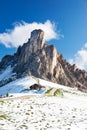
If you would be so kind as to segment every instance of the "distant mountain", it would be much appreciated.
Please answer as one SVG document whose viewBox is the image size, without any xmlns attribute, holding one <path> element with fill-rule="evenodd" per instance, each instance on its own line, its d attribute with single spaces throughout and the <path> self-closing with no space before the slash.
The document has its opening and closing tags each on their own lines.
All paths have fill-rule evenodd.
<svg viewBox="0 0 87 130">
<path fill-rule="evenodd" d="M 4 57 L 3 57 L 1 62 L 0 63 L 0 77 L 1 75 L 0 82 L 0 86 L 2 86 L 7 83 L 17 79 L 25 76 L 32 75 L 36 77 L 51 81 L 64 85 L 72 87 L 77 87 L 79 90 L 87 92 L 87 73 L 85 70 L 81 70 L 77 68 L 75 64 L 74 65 L 70 65 L 64 58 L 61 54 L 59 54 L 54 46 L 44 43 L 44 33 L 43 31 L 39 29 L 40 30 L 35 30 L 31 32 L 31 36 L 27 43 L 24 43 L 23 46 L 19 46 L 16 53 L 13 55 L 7 55 Z"/>
</svg>

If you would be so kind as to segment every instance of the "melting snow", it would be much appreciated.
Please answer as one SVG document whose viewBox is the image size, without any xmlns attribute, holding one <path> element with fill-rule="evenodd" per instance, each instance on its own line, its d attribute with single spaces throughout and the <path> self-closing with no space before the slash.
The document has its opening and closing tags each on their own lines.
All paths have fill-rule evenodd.
<svg viewBox="0 0 87 130">
<path fill-rule="evenodd" d="M 60 98 L 62 97 L 46 96 L 42 95 L 36 96 L 34 95 L 29 97 L 28 95 L 27 99 L 21 97 L 17 99 L 2 101 L 0 102 L 0 130 L 40 130 L 87 130 L 87 97 L 85 96 L 79 96 L 74 94 L 70 94 L 66 93 L 65 96 L 66 97 Z M 4 120 L 4 118 L 1 118 L 1 115 L 5 115 L 6 116 Z"/>
<path fill-rule="evenodd" d="M 75 89 L 52 83 L 44 80 L 39 79 L 39 83 L 47 87 L 47 89 L 50 87 L 58 88 L 62 88 L 64 91 L 64 97 L 46 96 L 44 93 L 39 95 L 38 94 L 34 95 L 31 95 L 35 92 L 30 91 L 30 93 L 19 93 L 24 89 L 29 88 L 29 86 L 37 82 L 34 78 L 30 77 L 26 77 L 26 78 L 19 79 L 8 84 L 0 88 L 0 95 L 1 93 L 5 94 L 8 90 L 9 93 L 15 93 L 14 98 L 0 99 L 0 130 L 87 130 L 87 94 L 83 93 L 80 92 Z"/>
</svg>

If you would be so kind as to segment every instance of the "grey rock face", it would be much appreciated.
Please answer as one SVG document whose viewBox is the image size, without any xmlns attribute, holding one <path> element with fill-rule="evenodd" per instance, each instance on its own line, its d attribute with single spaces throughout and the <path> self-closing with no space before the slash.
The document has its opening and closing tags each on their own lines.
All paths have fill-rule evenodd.
<svg viewBox="0 0 87 130">
<path fill-rule="evenodd" d="M 30 56 L 37 52 L 37 50 L 38 50 L 42 49 L 44 45 L 43 40 L 44 36 L 44 32 L 43 31 L 39 29 L 40 30 L 35 30 L 31 33 L 31 37 L 27 43 L 23 45 L 21 49 L 21 53 L 19 57 L 19 61 L 22 63 L 26 63 L 29 59 Z"/>
<path fill-rule="evenodd" d="M 76 66 L 77 65 L 70 65 L 64 58 L 61 54 L 57 53 L 57 52 L 56 48 L 52 45 L 47 45 L 49 44 L 44 43 L 44 33 L 43 31 L 39 29 L 40 30 L 34 30 L 31 34 L 31 36 L 27 43 L 25 43 L 22 47 L 20 46 L 17 51 L 13 56 L 8 56 L 3 58 L 1 63 L 0 64 L 0 68 L 4 68 L 2 67 L 9 65 L 7 64 L 12 64 L 12 67 L 16 62 L 16 66 L 14 66 L 13 73 L 14 71 L 17 75 L 17 78 L 27 75 L 31 75 L 48 80 L 61 84 L 73 87 L 77 87 L 79 90 L 87 92 L 87 72 L 83 70 L 78 69 Z"/>
<path fill-rule="evenodd" d="M 0 70 L 3 69 L 11 64 L 12 64 L 13 58 L 13 56 L 9 55 L 7 55 L 3 57 L 1 62 L 0 63 Z"/>
<path fill-rule="evenodd" d="M 43 40 L 44 36 L 44 32 L 43 31 L 39 29 L 40 30 L 35 30 L 31 33 L 30 44 L 30 50 L 31 54 L 36 52 L 38 49 L 42 49 L 44 44 Z"/>
</svg>

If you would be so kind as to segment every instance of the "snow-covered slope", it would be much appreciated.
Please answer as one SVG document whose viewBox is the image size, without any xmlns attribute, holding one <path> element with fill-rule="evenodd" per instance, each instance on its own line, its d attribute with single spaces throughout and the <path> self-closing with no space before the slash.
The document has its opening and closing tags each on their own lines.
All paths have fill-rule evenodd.
<svg viewBox="0 0 87 130">
<path fill-rule="evenodd" d="M 79 93 L 77 92 L 82 93 L 78 91 L 77 90 L 76 88 L 72 88 L 65 86 L 54 83 L 41 79 L 40 79 L 33 77 L 23 77 L 25 78 L 21 78 L 11 82 L 1 87 L 0 88 L 0 95 L 4 96 L 5 95 L 8 93 L 10 94 L 8 95 L 13 95 L 18 96 L 16 95 L 31 94 L 44 94 L 44 91 L 45 91 L 50 88 L 59 88 L 63 89 L 63 90 L 68 92 L 71 93 L 71 92 L 74 93 Z M 46 87 L 46 89 L 45 90 L 38 91 L 30 90 L 30 86 L 36 83 Z"/>
<path fill-rule="evenodd" d="M 53 83 L 40 79 L 38 79 L 34 77 L 26 77 L 24 78 L 18 79 L 0 88 L 0 95 L 4 95 L 7 93 L 11 94 L 15 97 L 14 98 L 2 99 L 0 99 L 0 130 L 17 130 L 15 129 L 22 130 L 47 130 L 87 130 L 87 94 L 85 93 L 83 93 L 73 88 L 71 88 L 57 84 Z M 34 83 L 38 83 L 42 85 L 46 86 L 46 90 L 52 87 L 55 88 L 59 88 L 63 89 L 64 96 L 62 97 L 48 96 L 44 95 L 44 91 L 41 92 L 37 91 L 24 91 L 25 89 L 29 89 L 30 86 L 34 84 Z M 35 94 L 33 95 L 31 97 L 31 94 Z"/>
<path fill-rule="evenodd" d="M 0 73 L 0 81 L 3 80 L 7 79 L 11 77 L 13 75 L 11 66 L 8 66 L 7 68 Z"/>
<path fill-rule="evenodd" d="M 6 94 L 7 93 L 12 94 L 12 95 L 21 93 L 23 90 L 28 89 L 29 89 L 29 85 L 30 86 L 35 83 L 36 83 L 36 79 L 35 81 L 32 77 L 27 77 L 25 78 L 21 78 L 7 84 L 1 87 L 0 88 L 0 95 L 2 95 L 2 96 Z M 26 92 L 25 90 L 24 93 Z"/>
</svg>

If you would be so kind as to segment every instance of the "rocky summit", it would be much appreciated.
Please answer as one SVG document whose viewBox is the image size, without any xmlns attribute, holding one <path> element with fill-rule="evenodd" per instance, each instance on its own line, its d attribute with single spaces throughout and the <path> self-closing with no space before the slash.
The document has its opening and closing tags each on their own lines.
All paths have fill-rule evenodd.
<svg viewBox="0 0 87 130">
<path fill-rule="evenodd" d="M 57 52 L 56 48 L 52 45 L 48 44 L 44 42 L 44 33 L 40 28 L 39 30 L 35 30 L 31 32 L 31 36 L 27 43 L 24 43 L 23 46 L 19 46 L 16 53 L 13 55 L 7 55 L 4 57 L 3 57 L 1 62 L 0 63 L 0 73 L 4 70 L 9 66 L 10 66 L 14 69 L 12 69 L 13 73 L 15 73 L 15 78 L 11 77 L 9 79 L 0 81 L 0 86 L 18 78 L 25 76 L 32 75 L 39 78 L 45 79 L 51 81 L 68 86 L 72 87 L 76 87 L 80 90 L 86 92 L 87 92 L 87 72 L 84 70 L 79 70 L 81 69 L 77 68 L 75 64 L 74 65 L 70 65 L 64 58 L 61 54 Z"/>
</svg>

